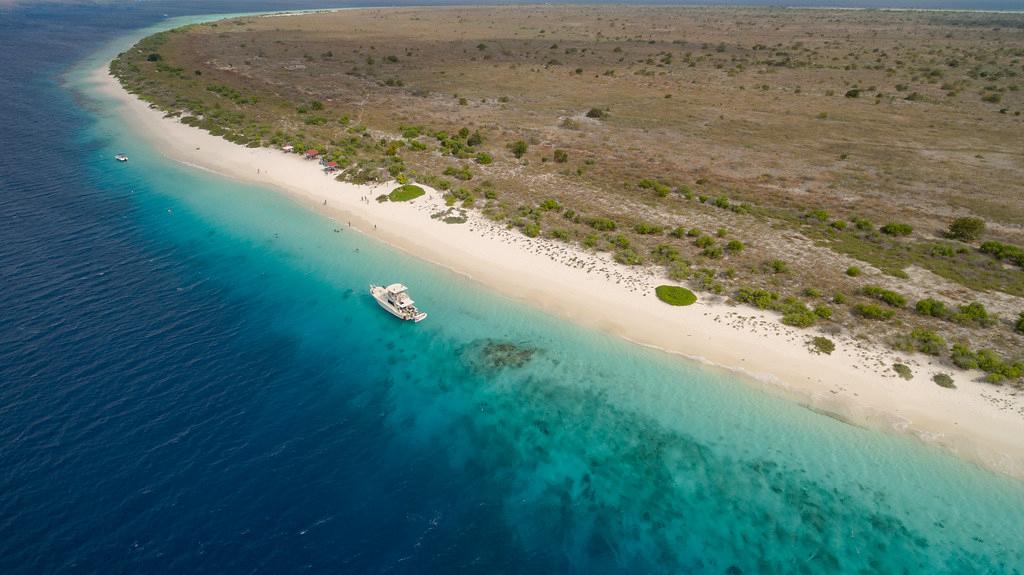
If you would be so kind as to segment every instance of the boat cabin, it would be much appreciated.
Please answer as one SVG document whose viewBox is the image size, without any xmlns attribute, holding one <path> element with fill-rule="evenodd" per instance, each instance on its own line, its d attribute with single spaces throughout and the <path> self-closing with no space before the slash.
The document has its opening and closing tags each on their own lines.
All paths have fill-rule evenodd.
<svg viewBox="0 0 1024 575">
<path fill-rule="evenodd" d="M 387 296 L 387 300 L 398 308 L 409 308 L 414 305 L 414 301 L 408 296 L 407 292 L 408 288 L 401 284 L 396 283 L 388 286 L 385 289 Z"/>
<path fill-rule="evenodd" d="M 315 149 L 309 149 L 304 154 L 306 159 L 316 159 L 319 155 L 319 151 Z"/>
</svg>

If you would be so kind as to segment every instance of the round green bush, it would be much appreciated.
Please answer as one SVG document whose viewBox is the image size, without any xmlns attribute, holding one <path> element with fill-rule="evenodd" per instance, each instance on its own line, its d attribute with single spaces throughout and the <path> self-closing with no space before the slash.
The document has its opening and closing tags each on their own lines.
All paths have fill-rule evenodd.
<svg viewBox="0 0 1024 575">
<path fill-rule="evenodd" d="M 938 373 L 933 376 L 933 381 L 938 385 L 945 388 L 951 389 L 955 389 L 956 386 L 952 378 L 949 374 L 942 373 Z"/>
<path fill-rule="evenodd" d="M 425 191 L 419 186 L 411 184 L 407 184 L 396 188 L 388 195 L 388 199 L 395 202 L 408 201 L 424 195 Z"/>
<path fill-rule="evenodd" d="M 691 291 L 683 287 L 666 285 L 656 286 L 656 295 L 662 301 L 668 304 L 676 306 L 685 306 L 693 304 L 697 301 L 697 296 Z"/>
</svg>

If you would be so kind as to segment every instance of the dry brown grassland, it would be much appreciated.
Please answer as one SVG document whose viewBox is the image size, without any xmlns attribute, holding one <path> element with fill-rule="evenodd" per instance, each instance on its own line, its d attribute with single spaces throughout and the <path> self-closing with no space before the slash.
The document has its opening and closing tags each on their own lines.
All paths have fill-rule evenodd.
<svg viewBox="0 0 1024 575">
<path fill-rule="evenodd" d="M 963 367 L 981 363 L 992 382 L 1019 382 L 1024 333 L 1024 257 L 1013 250 L 1024 238 L 1024 15 L 731 8 L 521 6 L 513 7 L 368 9 L 271 17 L 249 17 L 189 27 L 148 38 L 115 60 L 111 68 L 128 88 L 173 115 L 244 145 L 315 147 L 344 166 L 343 179 L 419 181 L 450 191 L 450 199 L 527 233 L 613 253 L 625 265 L 662 265 L 667 275 L 706 293 L 781 311 L 784 323 L 846 331 L 900 348 L 927 351 Z M 985 233 L 968 241 L 946 237 L 950 222 L 965 215 L 986 221 Z M 925 297 L 944 301 L 947 311 L 924 315 L 914 308 Z M 884 295 L 864 292 L 870 285 L 902 294 L 905 304 Z M 909 235 L 884 234 L 883 225 L 906 224 Z M 989 318 L 974 308 L 956 311 L 972 302 L 982 303 Z M 1000 364 L 992 363 L 980 348 L 996 350 Z M 879 310 L 889 319 L 865 319 Z"/>
</svg>

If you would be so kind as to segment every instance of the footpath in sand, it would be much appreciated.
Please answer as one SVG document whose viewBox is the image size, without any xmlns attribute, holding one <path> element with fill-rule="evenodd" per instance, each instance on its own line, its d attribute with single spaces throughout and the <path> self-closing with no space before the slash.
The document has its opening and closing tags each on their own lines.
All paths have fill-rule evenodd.
<svg viewBox="0 0 1024 575">
<path fill-rule="evenodd" d="M 277 150 L 243 147 L 166 117 L 123 89 L 104 66 L 90 78 L 97 94 L 109 100 L 112 109 L 170 159 L 236 179 L 282 190 L 312 209 L 329 215 L 410 254 L 445 267 L 497 291 L 574 322 L 609 332 L 635 342 L 740 372 L 790 396 L 809 407 L 858 425 L 909 433 L 994 470 L 1024 478 L 1024 406 L 1008 386 L 1000 388 L 977 381 L 979 372 L 953 372 L 957 389 L 943 389 L 930 380 L 935 373 L 950 372 L 923 356 L 908 356 L 842 336 L 831 336 L 837 348 L 830 356 L 811 353 L 806 342 L 816 332 L 783 326 L 773 314 L 726 304 L 722 298 L 701 293 L 698 303 L 688 307 L 670 307 L 654 297 L 654 286 L 667 282 L 651 269 L 620 266 L 604 254 L 593 253 L 553 240 L 528 238 L 467 210 L 466 224 L 448 224 L 429 216 L 447 208 L 440 193 L 426 187 L 427 195 L 407 203 L 377 202 L 372 199 L 391 190 L 395 185 L 363 186 L 339 182 L 322 172 L 318 164 Z M 897 361 L 913 367 L 913 380 L 900 379 L 890 366 Z"/>
</svg>

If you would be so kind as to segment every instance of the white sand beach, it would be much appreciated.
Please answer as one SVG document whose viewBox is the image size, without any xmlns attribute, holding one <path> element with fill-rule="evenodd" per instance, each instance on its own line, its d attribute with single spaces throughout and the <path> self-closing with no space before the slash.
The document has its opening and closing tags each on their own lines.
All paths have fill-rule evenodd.
<svg viewBox="0 0 1024 575">
<path fill-rule="evenodd" d="M 173 160 L 235 179 L 280 189 L 312 210 L 325 213 L 399 249 L 452 270 L 505 295 L 522 300 L 556 316 L 617 335 L 634 342 L 740 372 L 812 408 L 853 424 L 911 434 L 998 472 L 1024 478 L 1024 404 L 1010 386 L 999 387 L 977 381 L 982 374 L 946 369 L 924 355 L 909 356 L 869 345 L 845 335 L 831 336 L 838 348 L 829 356 L 810 352 L 806 341 L 819 332 L 786 327 L 771 313 L 726 304 L 723 297 L 700 293 L 698 303 L 688 307 L 671 307 L 655 298 L 654 286 L 670 282 L 651 269 L 626 267 L 613 262 L 605 254 L 591 253 L 551 239 L 531 239 L 470 212 L 466 224 L 447 224 L 429 216 L 445 208 L 440 192 L 427 188 L 428 195 L 407 203 L 379 203 L 371 199 L 392 189 L 395 185 L 361 186 L 339 182 L 322 172 L 318 164 L 277 150 L 245 148 L 168 118 L 124 90 L 104 67 L 94 72 L 95 89 L 116 103 L 116 112 L 151 141 L 155 148 Z M 933 374 L 951 373 L 958 389 L 943 389 L 931 381 Z M 903 362 L 913 369 L 913 380 L 903 380 L 891 369 L 894 362 Z"/>
</svg>

